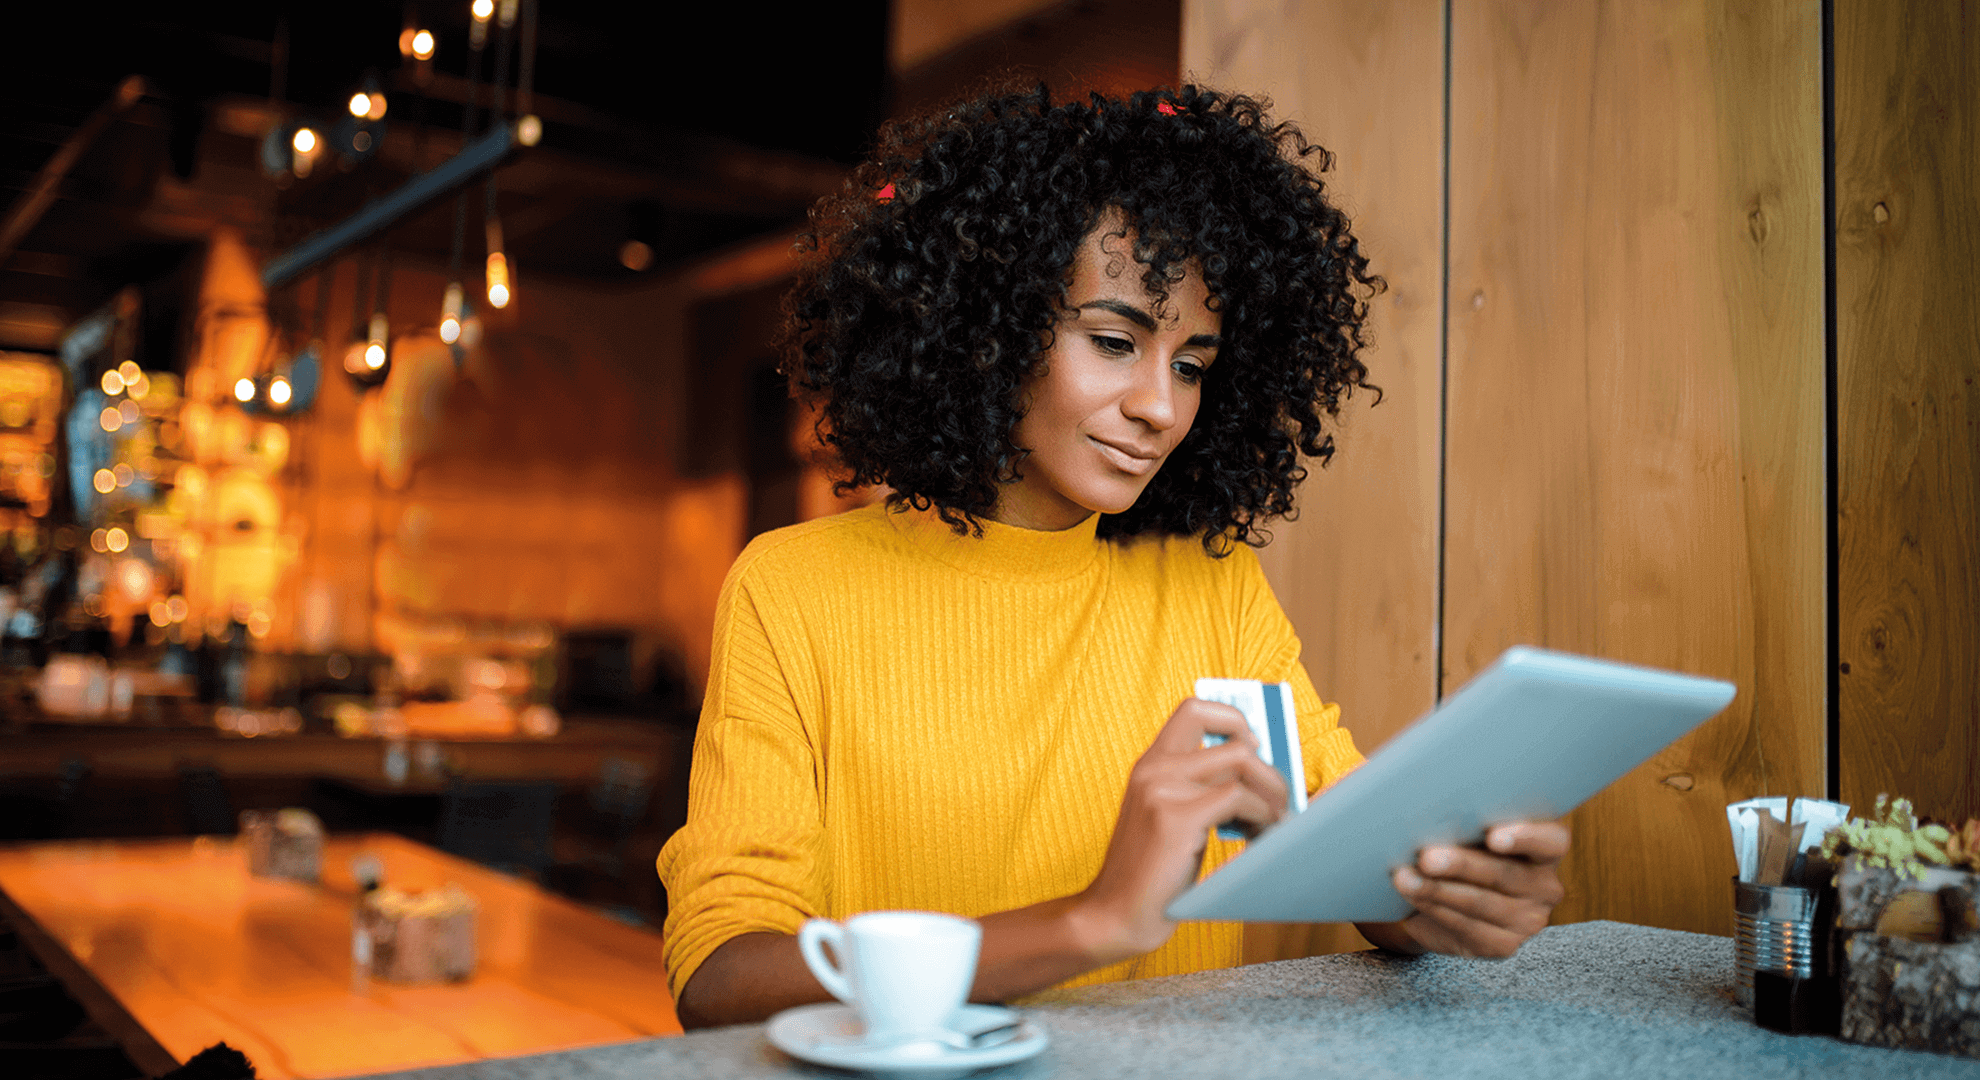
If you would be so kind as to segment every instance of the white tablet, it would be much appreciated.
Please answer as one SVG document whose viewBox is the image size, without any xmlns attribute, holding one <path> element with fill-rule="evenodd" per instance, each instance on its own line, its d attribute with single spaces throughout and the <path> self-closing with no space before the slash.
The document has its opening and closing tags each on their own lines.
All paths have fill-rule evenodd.
<svg viewBox="0 0 1980 1080">
<path fill-rule="evenodd" d="M 1736 694 L 1732 683 L 1520 646 L 1507 650 L 1495 662 L 1298 813 L 1249 844 L 1246 851 L 1177 897 L 1166 910 L 1173 919 L 1278 922 L 1395 921 L 1413 910 L 1391 885 L 1393 869 L 1413 862 L 1417 851 L 1429 844 L 1476 844 L 1493 823 L 1557 819 L 1727 706 Z"/>
</svg>

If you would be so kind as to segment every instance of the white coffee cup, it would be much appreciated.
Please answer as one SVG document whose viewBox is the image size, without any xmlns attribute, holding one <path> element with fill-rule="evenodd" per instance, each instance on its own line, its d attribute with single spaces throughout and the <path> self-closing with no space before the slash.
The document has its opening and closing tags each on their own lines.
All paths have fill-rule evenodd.
<svg viewBox="0 0 1980 1080">
<path fill-rule="evenodd" d="M 828 991 L 860 1012 L 868 1041 L 887 1041 L 946 1030 L 953 1013 L 964 1003 L 973 980 L 981 937 L 979 923 L 947 914 L 912 911 L 880 911 L 856 915 L 842 924 L 815 918 L 804 924 L 798 936 L 801 952 L 812 973 Z M 833 958 L 825 956 L 825 945 L 830 944 Z"/>
</svg>

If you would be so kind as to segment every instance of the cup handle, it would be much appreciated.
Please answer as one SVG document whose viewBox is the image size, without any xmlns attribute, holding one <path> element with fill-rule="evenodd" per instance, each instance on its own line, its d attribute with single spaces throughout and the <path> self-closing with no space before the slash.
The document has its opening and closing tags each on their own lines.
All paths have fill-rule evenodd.
<svg viewBox="0 0 1980 1080">
<path fill-rule="evenodd" d="M 798 937 L 801 954 L 811 972 L 824 988 L 838 999 L 850 1005 L 857 1005 L 857 1000 L 852 988 L 839 967 L 826 957 L 822 948 L 822 943 L 830 943 L 834 956 L 842 960 L 845 955 L 845 932 L 843 927 L 830 920 L 815 918 L 807 921 L 801 928 Z"/>
</svg>

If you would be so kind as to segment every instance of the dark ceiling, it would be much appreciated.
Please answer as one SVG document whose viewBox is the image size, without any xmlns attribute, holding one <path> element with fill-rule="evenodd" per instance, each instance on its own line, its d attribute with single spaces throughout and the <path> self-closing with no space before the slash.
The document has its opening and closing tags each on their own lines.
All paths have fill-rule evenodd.
<svg viewBox="0 0 1980 1080">
<path fill-rule="evenodd" d="M 0 206 L 12 212 L 130 74 L 144 77 L 144 97 L 101 129 L 62 177 L 45 212 L 0 263 L 0 348 L 50 348 L 53 335 L 121 288 L 169 275 L 215 224 L 239 226 L 264 253 L 279 251 L 449 156 L 459 145 L 467 59 L 468 2 L 205 5 L 42 4 L 8 13 L 0 53 Z M 511 255 L 531 272 L 596 279 L 630 277 L 617 252 L 629 238 L 649 244 L 658 270 L 745 238 L 788 227 L 860 157 L 884 109 L 886 89 L 886 0 L 777 5 L 542 0 L 534 79 L 546 133 L 541 146 L 513 157 L 496 178 Z M 305 179 L 271 179 L 258 167 L 259 135 L 272 121 L 332 120 L 368 77 L 387 93 L 391 105 L 376 155 L 346 170 L 325 164 Z M 440 199 L 393 228 L 387 242 L 403 258 L 444 263 L 454 234 L 453 199 Z M 399 31 L 410 24 L 431 28 L 440 41 L 428 78 L 398 54 Z M 481 189 L 473 189 L 469 258 L 478 257 Z"/>
</svg>

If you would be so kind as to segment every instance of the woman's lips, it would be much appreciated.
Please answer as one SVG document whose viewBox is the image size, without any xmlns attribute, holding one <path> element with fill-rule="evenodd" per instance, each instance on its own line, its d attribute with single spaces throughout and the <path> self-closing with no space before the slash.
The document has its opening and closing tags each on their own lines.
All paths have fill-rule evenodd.
<svg viewBox="0 0 1980 1080">
<path fill-rule="evenodd" d="M 1160 462 L 1160 456 L 1126 448 L 1089 435 L 1088 437 L 1100 450 L 1102 454 L 1118 469 L 1131 475 L 1140 476 L 1152 473 Z"/>
</svg>

